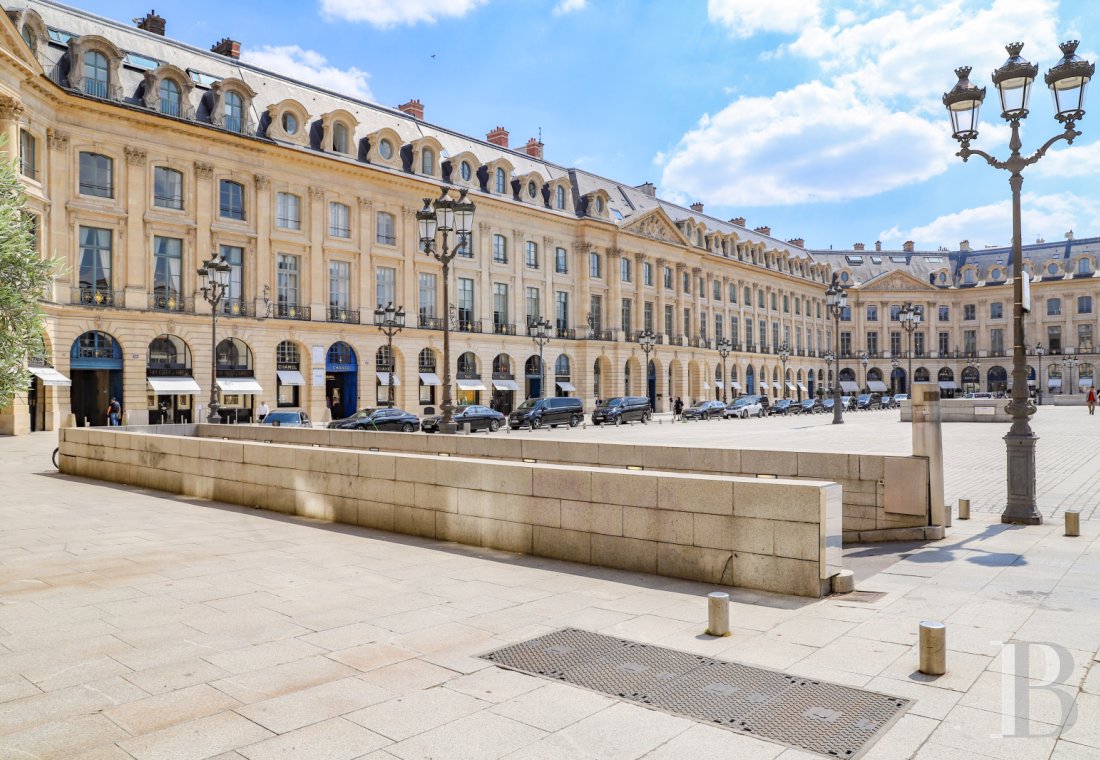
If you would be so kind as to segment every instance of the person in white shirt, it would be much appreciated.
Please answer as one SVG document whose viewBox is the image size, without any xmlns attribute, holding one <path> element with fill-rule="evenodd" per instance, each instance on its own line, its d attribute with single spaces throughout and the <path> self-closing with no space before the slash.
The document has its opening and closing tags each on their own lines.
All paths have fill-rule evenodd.
<svg viewBox="0 0 1100 760">
<path fill-rule="evenodd" d="M 266 401 L 262 401 L 257 411 L 258 420 L 262 422 L 269 413 L 270 411 Z"/>
</svg>

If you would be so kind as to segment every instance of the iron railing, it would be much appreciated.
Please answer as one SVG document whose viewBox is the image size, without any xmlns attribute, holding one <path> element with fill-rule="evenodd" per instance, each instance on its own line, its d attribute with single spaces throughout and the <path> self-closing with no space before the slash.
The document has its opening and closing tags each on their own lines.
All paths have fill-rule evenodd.
<svg viewBox="0 0 1100 760">
<path fill-rule="evenodd" d="M 283 319 L 305 321 L 311 321 L 311 307 L 307 306 L 300 306 L 295 304 L 275 303 L 271 305 L 271 315 L 277 319 Z"/>
<path fill-rule="evenodd" d="M 148 295 L 148 306 L 150 310 L 175 312 L 182 313 L 194 313 L 194 300 L 192 299 L 183 297 L 177 294 L 162 294 L 154 293 Z"/>
<path fill-rule="evenodd" d="M 107 307 L 122 306 L 122 292 L 95 288 L 72 288 L 71 293 L 71 303 L 95 307 Z"/>
<path fill-rule="evenodd" d="M 327 321 L 330 322 L 350 324 L 360 324 L 360 311 L 357 309 L 352 309 L 344 307 L 338 307 L 330 306 L 327 310 Z"/>
</svg>

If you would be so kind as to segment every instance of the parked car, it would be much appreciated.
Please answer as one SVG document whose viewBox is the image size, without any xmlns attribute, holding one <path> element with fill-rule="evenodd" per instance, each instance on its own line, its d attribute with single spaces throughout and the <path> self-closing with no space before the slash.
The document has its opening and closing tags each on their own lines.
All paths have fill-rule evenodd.
<svg viewBox="0 0 1100 760">
<path fill-rule="evenodd" d="M 496 432 L 506 421 L 505 415 L 488 407 L 479 405 L 467 405 L 455 409 L 453 415 L 454 421 L 460 430 L 468 423 L 472 431 L 485 430 Z M 432 433 L 438 432 L 442 415 L 434 415 L 424 418 L 421 422 L 421 431 Z"/>
<path fill-rule="evenodd" d="M 285 410 L 269 412 L 264 419 L 261 424 L 284 427 L 313 427 L 308 415 L 303 411 Z"/>
<path fill-rule="evenodd" d="M 846 411 L 855 411 L 857 407 L 857 399 L 853 396 L 845 395 L 841 397 L 842 403 L 842 408 Z"/>
<path fill-rule="evenodd" d="M 751 395 L 746 395 L 738 398 L 731 402 L 726 408 L 723 416 L 727 418 L 734 417 L 743 419 L 749 417 L 760 417 L 764 416 L 764 411 L 757 396 Z"/>
<path fill-rule="evenodd" d="M 328 428 L 337 429 L 368 430 L 412 432 L 420 429 L 420 419 L 412 414 L 403 410 L 389 407 L 367 408 L 360 410 L 350 417 L 333 421 L 328 424 Z"/>
<path fill-rule="evenodd" d="M 790 399 L 777 399 L 771 406 L 769 414 L 774 415 L 785 415 L 799 413 L 801 409 L 800 405 Z"/>
<path fill-rule="evenodd" d="M 526 400 L 508 416 L 508 424 L 514 430 L 526 425 L 534 430 L 546 425 L 554 428 L 560 425 L 578 426 L 583 420 L 583 407 L 581 399 L 573 397 L 557 397 L 553 398 L 536 398 Z"/>
<path fill-rule="evenodd" d="M 714 418 L 721 418 L 724 414 L 725 406 L 720 400 L 708 400 L 698 402 L 690 407 L 683 410 L 682 416 L 684 420 L 694 419 L 707 420 Z"/>
<path fill-rule="evenodd" d="M 894 394 L 893 399 L 895 405 L 900 406 L 901 401 L 910 401 L 910 396 L 906 393 L 902 393 L 900 394 Z"/>
<path fill-rule="evenodd" d="M 820 413 L 824 411 L 821 400 L 809 398 L 800 402 L 801 409 L 801 413 L 805 414 L 816 413 Z"/>
<path fill-rule="evenodd" d="M 856 408 L 860 410 L 872 410 L 881 408 L 880 397 L 878 394 L 861 394 L 857 397 L 856 404 Z"/>
<path fill-rule="evenodd" d="M 832 396 L 824 398 L 821 402 L 822 406 L 822 411 L 828 413 L 832 413 L 835 405 L 835 400 Z"/>
<path fill-rule="evenodd" d="M 620 425 L 624 422 L 638 421 L 646 423 L 652 415 L 649 399 L 645 397 L 615 397 L 602 401 L 593 412 L 591 417 L 592 423 L 597 425 L 608 424 Z"/>
<path fill-rule="evenodd" d="M 963 398 L 966 399 L 994 399 L 994 394 L 990 392 L 972 392 L 964 395 Z"/>
<path fill-rule="evenodd" d="M 897 403 L 894 396 L 888 395 L 883 395 L 881 399 L 881 407 L 885 409 L 890 409 L 897 408 Z"/>
</svg>

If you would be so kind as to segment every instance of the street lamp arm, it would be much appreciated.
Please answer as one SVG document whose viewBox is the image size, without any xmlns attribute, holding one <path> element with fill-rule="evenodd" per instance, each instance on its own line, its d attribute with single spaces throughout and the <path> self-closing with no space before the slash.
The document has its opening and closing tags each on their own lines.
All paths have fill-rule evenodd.
<svg viewBox="0 0 1100 760">
<path fill-rule="evenodd" d="M 969 148 L 969 141 L 964 141 L 961 148 L 956 154 L 964 162 L 968 162 L 969 158 L 973 155 L 981 157 L 991 166 L 998 169 L 1009 169 L 1008 163 L 999 160 L 983 150 Z"/>
<path fill-rule="evenodd" d="M 1042 158 L 1051 147 L 1060 140 L 1065 140 L 1068 144 L 1072 144 L 1076 138 L 1080 136 L 1082 132 L 1074 129 L 1071 122 L 1064 132 L 1051 138 L 1045 143 L 1031 156 L 1024 160 L 1020 168 L 1028 166 L 1035 163 Z"/>
</svg>

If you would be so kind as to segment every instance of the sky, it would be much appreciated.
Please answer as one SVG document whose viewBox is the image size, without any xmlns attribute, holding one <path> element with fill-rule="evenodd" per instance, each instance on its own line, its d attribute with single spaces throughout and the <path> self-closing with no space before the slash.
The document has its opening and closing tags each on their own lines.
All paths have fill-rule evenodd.
<svg viewBox="0 0 1100 760">
<path fill-rule="evenodd" d="M 1061 58 L 1058 42 L 1082 38 L 1079 54 L 1096 62 L 1100 41 L 1083 35 L 1100 29 L 1091 0 L 952 0 L 937 2 L 871 0 L 278 0 L 241 2 L 157 0 L 169 36 L 206 49 L 225 35 L 241 42 L 243 61 L 392 107 L 416 97 L 425 105 L 427 121 L 478 137 L 502 125 L 516 147 L 541 134 L 548 160 L 634 185 L 653 181 L 660 196 L 679 203 L 703 202 L 707 213 L 723 219 L 746 217 L 748 227 L 769 226 L 777 239 L 804 238 L 808 247 L 846 249 L 858 242 L 896 250 L 909 239 L 921 249 L 1008 245 L 1011 233 L 1009 176 L 976 158 L 961 162 L 940 97 L 955 84 L 954 67 L 973 65 L 972 81 L 989 87 L 977 147 L 1005 158 L 1009 136 L 989 74 L 1008 57 L 1003 45 L 1018 40 L 1040 71 L 1022 134 L 1026 154 L 1060 131 L 1042 75 Z M 1024 174 L 1023 242 L 1100 236 L 1100 106 L 1094 87 L 1092 111 L 1078 126 L 1084 134 L 1070 147 L 1061 142 Z M 143 15 L 149 9 L 135 0 L 88 0 L 79 7 L 121 21 Z"/>
</svg>

